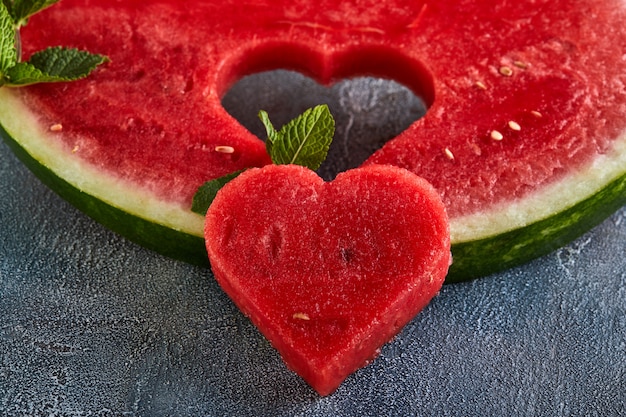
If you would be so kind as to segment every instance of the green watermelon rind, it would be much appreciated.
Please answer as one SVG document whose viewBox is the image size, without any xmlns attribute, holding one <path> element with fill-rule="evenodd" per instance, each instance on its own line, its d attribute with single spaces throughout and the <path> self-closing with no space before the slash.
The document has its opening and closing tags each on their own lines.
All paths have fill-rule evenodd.
<svg viewBox="0 0 626 417">
<path fill-rule="evenodd" d="M 129 186 L 92 167 L 86 167 L 65 148 L 48 144 L 53 135 L 43 124 L 19 99 L 19 94 L 0 88 L 0 134 L 18 158 L 45 184 L 70 203 L 106 227 L 134 242 L 164 255 L 196 265 L 209 266 L 202 230 L 203 218 L 188 209 L 161 201 L 155 196 L 137 186 Z M 614 153 L 599 158 L 587 172 L 579 173 L 556 187 L 553 195 L 562 196 L 564 187 L 575 189 L 571 194 L 582 197 L 564 203 L 550 195 L 529 200 L 533 218 L 526 224 L 516 224 L 518 212 L 529 211 L 528 200 L 518 208 L 512 203 L 508 213 L 496 210 L 474 219 L 454 219 L 451 223 L 453 260 L 446 283 L 459 282 L 483 276 L 522 264 L 552 251 L 571 241 L 598 224 L 626 203 L 626 151 L 626 134 L 615 141 L 617 147 Z M 582 179 L 591 184 L 586 188 L 576 188 Z M 544 194 L 551 194 L 551 187 L 546 187 Z M 544 207 L 533 207 L 534 202 Z"/>
<path fill-rule="evenodd" d="M 592 196 L 550 217 L 525 226 L 492 237 L 452 244 L 453 263 L 446 279 L 446 283 L 460 282 L 490 274 L 521 265 L 534 259 L 548 254 L 576 239 L 602 222 L 626 203 L 626 173 L 610 183 Z"/>
</svg>

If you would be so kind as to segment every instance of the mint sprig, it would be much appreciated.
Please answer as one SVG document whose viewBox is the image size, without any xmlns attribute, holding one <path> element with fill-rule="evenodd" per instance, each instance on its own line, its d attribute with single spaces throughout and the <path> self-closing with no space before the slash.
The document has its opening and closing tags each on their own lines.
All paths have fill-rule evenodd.
<svg viewBox="0 0 626 417">
<path fill-rule="evenodd" d="M 280 130 L 276 130 L 269 119 L 267 112 L 260 111 L 259 116 L 267 131 L 266 149 L 271 159 L 274 164 L 292 164 L 301 165 L 313 170 L 317 169 L 326 158 L 335 132 L 335 123 L 327 105 L 319 105 L 307 110 L 302 114 L 284 125 Z M 193 212 L 204 215 L 220 189 L 244 171 L 237 171 L 207 182 L 200 186 L 194 196 L 191 208 Z"/>
<path fill-rule="evenodd" d="M 20 27 L 25 25 L 29 17 L 60 0 L 3 0 L 0 4 L 0 86 L 16 87 L 45 82 L 61 82 L 78 80 L 87 76 L 99 65 L 109 60 L 104 56 L 78 50 L 73 48 L 51 47 L 33 54 L 28 61 L 21 62 L 21 47 L 19 33 Z"/>
<path fill-rule="evenodd" d="M 282 127 L 280 131 L 276 131 L 269 119 L 267 113 L 263 110 L 259 112 L 259 117 L 265 126 L 268 136 L 266 143 L 266 148 L 270 157 L 275 164 L 295 164 L 305 166 L 313 170 L 317 170 L 325 159 L 334 134 L 334 120 L 327 105 L 319 105 L 306 111 Z"/>
</svg>

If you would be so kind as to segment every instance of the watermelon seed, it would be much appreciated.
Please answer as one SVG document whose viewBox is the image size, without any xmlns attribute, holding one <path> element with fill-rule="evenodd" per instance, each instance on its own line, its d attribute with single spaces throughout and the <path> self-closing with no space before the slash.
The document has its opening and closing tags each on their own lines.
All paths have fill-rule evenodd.
<svg viewBox="0 0 626 417">
<path fill-rule="evenodd" d="M 499 131 L 495 130 L 493 130 L 492 132 L 491 130 L 490 136 L 493 140 L 500 141 L 502 140 L 504 136 Z"/>
<path fill-rule="evenodd" d="M 305 313 L 294 313 L 292 317 L 295 319 L 298 319 L 308 321 L 310 320 L 310 317 Z"/>
<path fill-rule="evenodd" d="M 521 61 L 515 61 L 514 60 L 513 65 L 521 69 L 527 69 L 527 64 Z"/>
<path fill-rule="evenodd" d="M 63 127 L 62 124 L 59 123 L 51 125 L 49 129 L 54 132 L 58 132 L 62 131 Z"/>
<path fill-rule="evenodd" d="M 513 74 L 513 70 L 510 68 L 506 66 L 504 66 L 500 68 L 499 71 L 501 75 L 509 77 Z"/>
<path fill-rule="evenodd" d="M 450 160 L 454 160 L 454 155 L 450 149 L 446 147 L 444 150 L 444 153 L 446 157 Z"/>
<path fill-rule="evenodd" d="M 476 81 L 475 84 L 476 87 L 482 90 L 486 90 L 487 89 L 486 85 L 482 82 L 480 81 Z"/>
<path fill-rule="evenodd" d="M 514 131 L 520 131 L 521 129 L 521 127 L 517 122 L 513 121 L 509 121 L 508 124 L 509 128 Z"/>
<path fill-rule="evenodd" d="M 535 110 L 531 111 L 531 114 L 536 117 L 539 118 L 541 118 L 543 115 L 538 111 Z"/>
<path fill-rule="evenodd" d="M 229 154 L 233 154 L 235 151 L 234 147 L 221 145 L 215 147 L 215 151 L 220 153 Z"/>
</svg>

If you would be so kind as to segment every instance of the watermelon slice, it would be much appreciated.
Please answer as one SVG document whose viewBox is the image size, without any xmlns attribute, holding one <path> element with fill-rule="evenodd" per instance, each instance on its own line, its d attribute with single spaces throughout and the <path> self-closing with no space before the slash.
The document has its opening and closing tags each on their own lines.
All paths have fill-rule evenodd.
<svg viewBox="0 0 626 417">
<path fill-rule="evenodd" d="M 67 84 L 39 85 L 21 89 L 0 89 L 0 121 L 4 138 L 28 166 L 61 195 L 104 224 L 138 242 L 166 254 L 192 262 L 207 264 L 203 238 L 203 218 L 189 210 L 194 192 L 205 181 L 239 169 L 269 163 L 262 141 L 246 130 L 223 109 L 219 100 L 231 85 L 246 74 L 277 68 L 296 69 L 324 83 L 363 74 L 395 79 L 422 96 L 430 107 L 426 115 L 378 151 L 365 164 L 390 164 L 405 168 L 429 180 L 440 193 L 450 216 L 454 260 L 448 281 L 477 277 L 533 259 L 578 236 L 626 202 L 626 28 L 626 4 L 621 0 L 507 2 L 456 0 L 433 2 L 401 0 L 370 1 L 250 2 L 187 1 L 184 8 L 176 1 L 65 0 L 31 19 L 22 32 L 25 56 L 50 45 L 64 45 L 107 55 L 112 61 L 87 79 Z"/>
<path fill-rule="evenodd" d="M 445 208 L 436 190 L 424 180 L 398 167 L 373 165 L 340 173 L 333 182 L 325 182 L 311 170 L 295 165 L 270 165 L 263 168 L 248 170 L 221 189 L 207 213 L 205 233 L 208 253 L 216 279 L 233 300 L 280 352 L 287 365 L 299 374 L 323 396 L 333 392 L 347 376 L 373 359 L 381 346 L 393 336 L 435 296 L 443 284 L 451 261 L 448 224 Z"/>
</svg>

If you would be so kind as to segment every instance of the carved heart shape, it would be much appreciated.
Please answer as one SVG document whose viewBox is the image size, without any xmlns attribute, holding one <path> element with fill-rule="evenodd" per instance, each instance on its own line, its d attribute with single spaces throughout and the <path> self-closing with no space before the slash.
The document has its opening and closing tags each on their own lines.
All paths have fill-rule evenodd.
<svg viewBox="0 0 626 417">
<path fill-rule="evenodd" d="M 295 71 L 278 70 L 256 73 L 245 77 L 234 85 L 222 99 L 223 107 L 244 126 L 257 137 L 263 138 L 267 136 L 265 127 L 258 118 L 259 110 L 265 110 L 270 114 L 273 124 L 278 127 L 287 123 L 308 109 L 321 104 L 327 104 L 335 121 L 336 131 L 326 159 L 316 171 L 324 180 L 332 180 L 339 173 L 359 166 L 390 139 L 404 131 L 413 123 L 425 115 L 427 109 L 424 101 L 405 86 L 394 81 L 372 77 L 357 77 L 339 81 L 330 85 L 321 85 L 313 79 Z"/>
<path fill-rule="evenodd" d="M 437 193 L 425 180 L 400 168 L 375 165 L 343 172 L 333 182 L 325 182 L 313 172 L 305 168 L 288 165 L 272 165 L 246 171 L 221 190 L 207 213 L 205 231 L 208 253 L 215 276 L 224 290 L 278 350 L 287 364 L 322 395 L 331 394 L 347 376 L 373 359 L 380 348 L 423 308 L 440 289 L 450 264 L 450 247 L 448 223 L 444 207 Z"/>
</svg>

